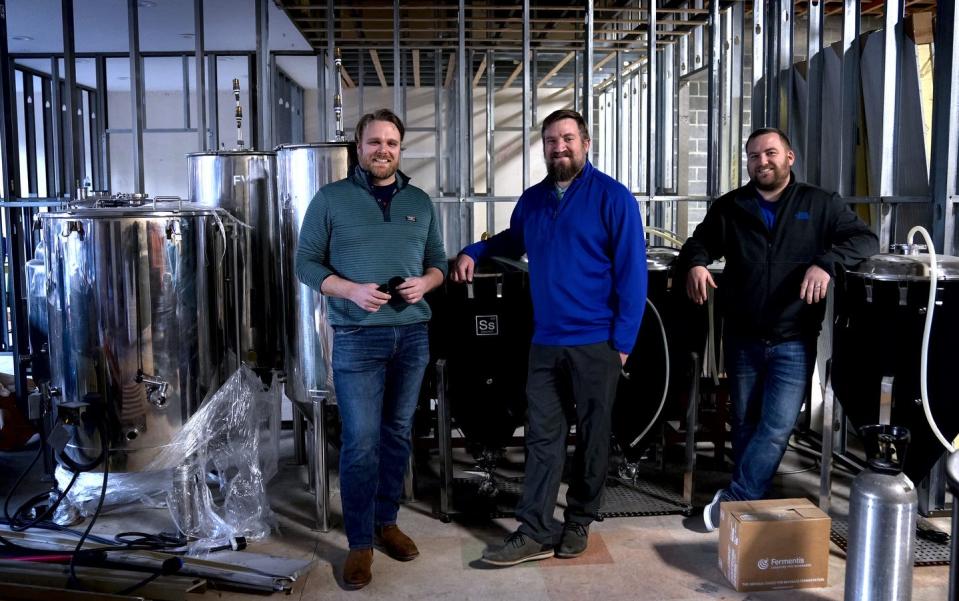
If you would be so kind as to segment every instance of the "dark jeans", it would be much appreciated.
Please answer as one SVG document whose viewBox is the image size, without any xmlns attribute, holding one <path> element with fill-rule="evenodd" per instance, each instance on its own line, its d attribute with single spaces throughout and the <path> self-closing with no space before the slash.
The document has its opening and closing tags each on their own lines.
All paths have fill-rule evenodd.
<svg viewBox="0 0 959 601">
<path fill-rule="evenodd" d="M 576 446 L 567 496 L 566 521 L 587 524 L 596 519 L 601 503 L 607 473 L 612 409 L 621 366 L 619 355 L 607 342 L 588 345 L 565 347 L 531 345 L 527 387 L 528 409 L 528 424 L 526 430 L 527 455 L 523 494 L 517 510 L 517 518 L 521 523 L 519 531 L 544 544 L 552 544 L 560 526 L 553 516 L 566 456 L 566 441 L 569 427 L 563 405 L 575 404 L 576 426 Z"/>
<path fill-rule="evenodd" d="M 808 392 L 815 363 L 816 339 L 795 340 L 772 344 L 753 338 L 725 336 L 726 370 L 729 377 L 733 410 L 732 427 L 733 449 L 735 464 L 732 481 L 723 499 L 736 500 L 755 500 L 764 496 L 785 452 L 788 441 Z"/>
<path fill-rule="evenodd" d="M 429 354 L 426 323 L 405 326 L 339 327 L 335 329 L 332 358 L 333 378 L 342 425 L 342 447 L 340 453 L 340 485 L 345 527 L 350 549 L 359 549 L 372 547 L 374 526 L 395 525 L 404 476 L 411 449 L 411 424 Z"/>
</svg>

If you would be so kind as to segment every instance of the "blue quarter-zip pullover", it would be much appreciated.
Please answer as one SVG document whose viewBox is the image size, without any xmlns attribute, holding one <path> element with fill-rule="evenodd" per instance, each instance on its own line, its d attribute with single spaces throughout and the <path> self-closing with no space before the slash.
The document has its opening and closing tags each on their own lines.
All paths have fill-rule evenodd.
<svg viewBox="0 0 959 601">
<path fill-rule="evenodd" d="M 509 228 L 487 240 L 466 247 L 463 252 L 477 261 L 485 257 L 500 256 L 518 258 L 524 254 L 528 255 L 535 325 L 533 343 L 551 346 L 575 346 L 608 341 L 620 352 L 631 353 L 636 340 L 646 302 L 647 276 L 643 225 L 636 200 L 622 184 L 596 169 L 587 161 L 582 171 L 573 181 L 560 199 L 550 177 L 524 191 L 512 214 Z"/>
</svg>

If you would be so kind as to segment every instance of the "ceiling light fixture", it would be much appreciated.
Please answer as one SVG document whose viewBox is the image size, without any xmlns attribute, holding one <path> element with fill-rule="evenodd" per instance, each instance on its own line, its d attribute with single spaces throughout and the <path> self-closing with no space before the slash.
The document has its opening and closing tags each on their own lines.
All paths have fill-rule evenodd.
<svg viewBox="0 0 959 601">
<path fill-rule="evenodd" d="M 181 38 L 187 39 L 194 38 L 195 36 L 195 34 L 191 33 L 183 33 L 179 34 Z"/>
<path fill-rule="evenodd" d="M 142 8 L 153 8 L 157 6 L 157 3 L 151 0 L 139 0 L 138 2 L 138 6 Z"/>
<path fill-rule="evenodd" d="M 16 35 L 11 37 L 13 38 L 11 39 L 18 41 L 33 41 L 34 39 L 33 37 L 26 35 Z"/>
</svg>

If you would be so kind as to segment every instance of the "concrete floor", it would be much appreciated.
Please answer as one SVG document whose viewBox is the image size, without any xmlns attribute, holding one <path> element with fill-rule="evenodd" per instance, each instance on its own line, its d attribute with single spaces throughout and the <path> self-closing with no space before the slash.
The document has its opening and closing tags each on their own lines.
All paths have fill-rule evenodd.
<svg viewBox="0 0 959 601">
<path fill-rule="evenodd" d="M 574 560 L 551 559 L 504 569 L 490 569 L 477 562 L 485 545 L 500 541 L 517 526 L 513 519 L 458 518 L 444 524 L 431 515 L 435 490 L 421 490 L 421 499 L 400 509 L 399 525 L 417 541 L 421 554 L 414 562 L 397 562 L 375 551 L 372 584 L 359 591 L 344 591 L 339 572 L 348 547 L 341 526 L 338 494 L 333 495 L 334 530 L 326 534 L 314 531 L 313 497 L 306 491 L 306 468 L 292 464 L 291 432 L 284 432 L 280 473 L 269 485 L 270 500 L 279 528 L 270 538 L 253 542 L 248 549 L 261 553 L 314 560 L 313 568 L 294 584 L 292 599 L 421 599 L 559 601 L 634 599 L 667 600 L 735 599 L 805 601 L 842 599 L 845 565 L 843 553 L 832 545 L 828 588 L 744 594 L 733 591 L 717 568 L 717 533 L 704 533 L 700 510 L 688 519 L 680 515 L 608 519 L 593 525 L 588 553 Z M 127 507 L 107 510 L 97 523 L 94 533 L 105 536 L 135 526 L 137 530 L 156 531 L 172 529 L 167 510 Z M 772 497 L 816 497 L 819 471 L 811 459 L 790 450 L 780 472 L 799 472 L 777 477 Z M 948 589 L 948 567 L 915 568 L 913 601 L 944 600 Z M 32 453 L 0 453 L 0 492 L 5 496 L 17 470 L 24 468 Z M 729 474 L 704 470 L 697 473 L 697 505 L 705 504 Z M 838 470 L 834 479 L 834 512 L 843 516 L 851 477 Z M 199 599 L 264 599 L 261 595 L 209 591 Z M 29 480 L 29 489 L 43 489 L 37 477 Z M 948 519 L 934 520 L 936 526 L 947 531 Z M 709 465 L 709 459 L 702 454 L 700 464 Z"/>
</svg>

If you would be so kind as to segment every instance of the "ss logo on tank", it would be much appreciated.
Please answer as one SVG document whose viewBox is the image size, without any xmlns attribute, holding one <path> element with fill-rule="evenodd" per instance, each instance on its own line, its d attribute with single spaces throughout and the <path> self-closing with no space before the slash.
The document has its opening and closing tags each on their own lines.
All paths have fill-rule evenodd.
<svg viewBox="0 0 959 601">
<path fill-rule="evenodd" d="M 498 335 L 498 315 L 480 315 L 475 317 L 476 323 L 476 335 L 481 336 Z"/>
</svg>

